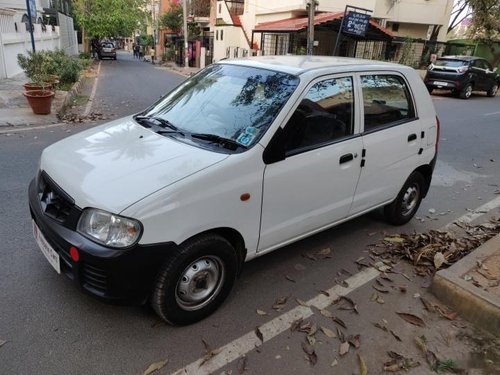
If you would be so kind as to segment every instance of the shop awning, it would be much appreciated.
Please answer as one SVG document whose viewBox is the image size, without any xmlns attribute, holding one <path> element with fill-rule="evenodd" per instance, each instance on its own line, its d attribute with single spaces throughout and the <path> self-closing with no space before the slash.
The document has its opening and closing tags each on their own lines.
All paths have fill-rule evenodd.
<svg viewBox="0 0 500 375">
<path fill-rule="evenodd" d="M 305 15 L 304 17 L 296 17 L 275 21 L 261 23 L 256 25 L 254 32 L 298 32 L 307 29 L 308 19 Z M 327 28 L 337 32 L 345 12 L 328 12 L 326 13 L 319 13 L 314 18 L 314 23 L 315 27 Z M 385 40 L 393 38 L 393 34 L 388 30 L 380 25 L 372 19 L 370 19 L 369 28 L 365 39 L 381 39 Z"/>
</svg>

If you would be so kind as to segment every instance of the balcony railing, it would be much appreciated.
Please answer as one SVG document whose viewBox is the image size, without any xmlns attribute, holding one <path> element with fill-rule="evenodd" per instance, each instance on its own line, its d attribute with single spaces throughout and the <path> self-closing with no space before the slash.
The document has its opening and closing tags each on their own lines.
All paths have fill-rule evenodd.
<svg viewBox="0 0 500 375">
<path fill-rule="evenodd" d="M 238 16 L 243 14 L 244 13 L 244 9 L 245 1 L 243 0 L 225 0 L 226 3 L 228 7 L 229 11 L 229 14 Z"/>
</svg>

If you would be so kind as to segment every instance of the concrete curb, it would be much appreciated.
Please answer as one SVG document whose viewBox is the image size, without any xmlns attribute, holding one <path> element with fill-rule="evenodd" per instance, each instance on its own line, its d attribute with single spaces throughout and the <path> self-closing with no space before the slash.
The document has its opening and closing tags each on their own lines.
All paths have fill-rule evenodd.
<svg viewBox="0 0 500 375">
<path fill-rule="evenodd" d="M 487 331 L 496 335 L 500 335 L 500 298 L 495 295 L 475 286 L 471 283 L 464 280 L 462 277 L 476 267 L 478 261 L 482 261 L 496 254 L 500 254 L 500 234 L 486 242 L 464 258 L 447 269 L 438 271 L 434 277 L 431 287 L 431 292 L 439 299 L 459 313 L 465 318 L 477 326 Z"/>
<path fill-rule="evenodd" d="M 74 83 L 70 90 L 67 93 L 63 102 L 61 106 L 57 111 L 57 115 L 60 120 L 64 115 L 67 109 L 84 84 L 86 78 L 84 72 L 82 72 L 78 81 Z"/>
</svg>

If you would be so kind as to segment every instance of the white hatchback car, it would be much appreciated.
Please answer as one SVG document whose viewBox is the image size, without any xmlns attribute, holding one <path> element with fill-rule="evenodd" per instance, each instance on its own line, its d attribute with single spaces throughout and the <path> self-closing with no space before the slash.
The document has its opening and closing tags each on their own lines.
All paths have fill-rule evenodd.
<svg viewBox="0 0 500 375">
<path fill-rule="evenodd" d="M 46 148 L 41 157 L 39 172 L 30 185 L 29 196 L 35 237 L 42 251 L 56 270 L 69 276 L 85 291 L 107 300 L 149 301 L 160 317 L 173 324 L 187 324 L 200 320 L 216 310 L 228 294 L 244 262 L 382 206 L 389 222 L 397 225 L 406 223 L 412 218 L 429 188 L 437 154 L 439 123 L 426 87 L 413 69 L 402 65 L 355 59 L 312 56 L 269 56 L 221 62 L 211 65 L 186 81 L 143 112 L 76 134 Z"/>
</svg>

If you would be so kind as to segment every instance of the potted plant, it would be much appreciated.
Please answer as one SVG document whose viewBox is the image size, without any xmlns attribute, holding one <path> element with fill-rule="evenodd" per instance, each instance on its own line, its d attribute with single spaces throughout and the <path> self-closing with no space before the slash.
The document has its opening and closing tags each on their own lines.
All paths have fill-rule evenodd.
<svg viewBox="0 0 500 375">
<path fill-rule="evenodd" d="M 44 76 L 33 76 L 34 85 L 38 85 L 40 89 L 27 90 L 23 94 L 27 99 L 32 109 L 35 114 L 50 114 L 52 101 L 55 95 L 51 85 L 46 83 Z"/>
<path fill-rule="evenodd" d="M 58 82 L 57 77 L 50 77 L 48 73 L 49 63 L 44 52 L 33 52 L 29 51 L 27 56 L 20 54 L 17 56 L 19 64 L 24 71 L 27 77 L 33 81 L 24 85 L 25 91 L 23 94 L 27 99 L 32 109 L 35 114 L 50 114 L 51 110 L 51 105 L 54 94 L 53 88 Z"/>
</svg>

